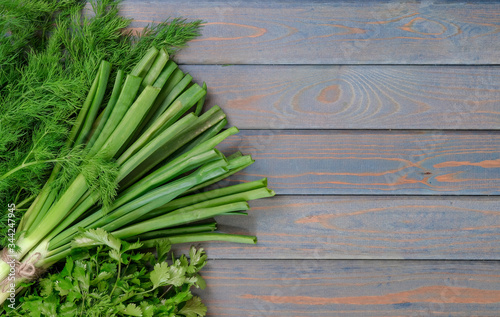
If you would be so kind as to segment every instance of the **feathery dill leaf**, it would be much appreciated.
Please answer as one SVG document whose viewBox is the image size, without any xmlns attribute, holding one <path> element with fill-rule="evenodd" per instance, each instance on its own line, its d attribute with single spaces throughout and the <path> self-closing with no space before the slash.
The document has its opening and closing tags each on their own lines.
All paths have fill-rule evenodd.
<svg viewBox="0 0 500 317">
<path fill-rule="evenodd" d="M 89 160 L 78 149 L 70 150 L 63 148 L 70 129 L 97 72 L 100 61 L 104 59 L 126 71 L 139 60 L 150 45 L 163 46 L 172 53 L 199 34 L 200 21 L 190 22 L 180 19 L 176 19 L 145 28 L 141 37 L 137 38 L 130 32 L 123 31 L 132 21 L 119 15 L 119 0 L 90 0 L 91 12 L 80 13 L 89 8 L 84 0 L 0 0 L 0 208 L 5 211 L 0 214 L 0 236 L 6 238 L 6 206 L 10 203 L 17 203 L 39 192 L 55 163 L 60 164 L 62 168 L 56 185 L 63 189 L 77 173 L 82 172 L 93 189 L 98 192 L 104 205 L 109 204 L 116 191 L 117 185 L 114 181 L 116 170 L 114 163 L 100 158 Z"/>
<path fill-rule="evenodd" d="M 116 65 L 128 72 L 145 54 L 148 49 L 153 46 L 158 48 L 163 47 L 166 49 L 169 54 L 173 54 L 178 50 L 186 46 L 187 42 L 199 36 L 202 22 L 201 20 L 192 21 L 188 22 L 184 19 L 180 18 L 174 18 L 155 25 L 150 24 L 142 30 L 139 37 L 133 37 L 131 31 L 127 32 L 127 37 L 131 42 L 131 49 L 123 58 L 121 63 Z"/>
<path fill-rule="evenodd" d="M 74 179 L 75 175 L 83 174 L 91 190 L 99 192 L 101 202 L 106 208 L 110 205 L 114 196 L 116 195 L 116 185 L 115 181 L 118 171 L 117 164 L 113 161 L 106 159 L 100 154 L 94 156 L 88 157 L 86 152 L 83 146 L 79 146 L 71 148 L 62 147 L 58 157 L 57 162 L 62 168 L 56 179 L 51 184 L 52 188 L 59 192 L 63 191 L 70 182 Z"/>
<path fill-rule="evenodd" d="M 26 62 L 28 56 L 30 52 L 37 52 L 43 49 L 53 27 L 54 14 L 62 14 L 69 8 L 82 1 L 78 0 L 43 1 L 37 0 L 0 0 L 0 43 L 0 63 L 2 66 L 0 69 L 0 87 L 2 87 L 8 82 L 12 80 L 18 80 L 19 78 L 15 73 L 16 67 Z"/>
</svg>

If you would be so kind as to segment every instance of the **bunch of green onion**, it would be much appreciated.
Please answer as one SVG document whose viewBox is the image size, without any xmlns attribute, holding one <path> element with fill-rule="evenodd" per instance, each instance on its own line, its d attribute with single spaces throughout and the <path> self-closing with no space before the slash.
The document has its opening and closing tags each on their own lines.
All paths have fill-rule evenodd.
<svg viewBox="0 0 500 317">
<path fill-rule="evenodd" d="M 33 201 L 24 201 L 21 205 L 29 206 L 18 227 L 16 259 L 25 264 L 29 262 L 36 267 L 45 269 L 68 256 L 72 249 L 72 242 L 84 229 L 101 228 L 124 240 L 135 241 L 140 240 L 144 247 L 152 247 L 157 239 L 168 238 L 172 244 L 213 240 L 243 243 L 256 243 L 256 237 L 215 232 L 216 222 L 198 222 L 219 215 L 243 214 L 250 207 L 246 201 L 273 196 L 274 192 L 268 189 L 265 179 L 258 181 L 202 191 L 206 187 L 219 181 L 252 164 L 253 159 L 238 152 L 227 157 L 214 148 L 229 136 L 238 132 L 236 126 L 223 130 L 227 123 L 224 112 L 216 105 L 201 115 L 206 93 L 206 85 L 201 86 L 192 82 L 192 77 L 182 72 L 163 49 L 151 48 L 129 75 L 118 69 L 108 103 L 103 106 L 111 70 L 110 63 L 103 61 L 66 143 L 70 147 L 81 147 L 86 158 L 97 157 L 114 162 L 117 169 L 115 181 L 119 184 L 118 193 L 110 204 L 100 204 L 100 195 L 81 173 L 72 177 L 68 185 L 62 190 L 52 185 L 62 172 L 61 166 L 56 164 L 45 186 Z M 0 260 L 0 280 L 7 280 L 11 266 Z M 9 293 L 1 293 L 0 302 L 4 301 Z M 17 278 L 17 286 L 24 278 Z"/>
</svg>

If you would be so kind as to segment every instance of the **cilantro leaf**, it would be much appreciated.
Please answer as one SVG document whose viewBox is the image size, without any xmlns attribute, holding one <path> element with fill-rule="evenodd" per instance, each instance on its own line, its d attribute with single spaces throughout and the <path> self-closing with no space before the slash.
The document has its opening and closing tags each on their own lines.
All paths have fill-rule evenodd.
<svg viewBox="0 0 500 317">
<path fill-rule="evenodd" d="M 154 288 L 158 288 L 159 286 L 166 285 L 167 282 L 170 277 L 168 264 L 164 262 L 165 263 L 158 263 L 154 266 L 154 270 L 151 272 L 150 277 L 152 284 L 153 282 Z"/>
<path fill-rule="evenodd" d="M 169 266 L 166 262 L 161 263 L 157 263 L 154 268 L 150 275 L 151 282 L 152 282 L 155 288 L 169 284 L 176 286 L 180 286 L 184 283 L 185 279 L 186 267 L 181 265 L 180 261 L 176 261 L 173 265 Z"/>
<path fill-rule="evenodd" d="M 135 304 L 131 303 L 132 304 L 128 304 L 125 309 L 120 312 L 124 314 L 126 314 L 125 315 L 141 317 L 143 316 L 141 308 L 136 306 Z"/>
<path fill-rule="evenodd" d="M 171 248 L 171 244 L 169 240 L 167 239 L 158 239 L 155 241 L 155 245 L 157 256 L 158 262 L 164 262 L 166 259 Z"/>
<path fill-rule="evenodd" d="M 119 251 L 113 249 L 109 251 L 109 257 L 115 260 L 120 263 L 122 262 L 122 257 Z"/>
<path fill-rule="evenodd" d="M 99 274 L 95 279 L 91 281 L 91 285 L 94 286 L 101 282 L 109 279 L 113 277 L 114 275 L 114 274 L 109 272 L 103 271 L 99 273 Z"/>
<path fill-rule="evenodd" d="M 207 310 L 206 306 L 202 303 L 200 298 L 198 297 L 193 297 L 193 298 L 186 302 L 185 306 L 179 311 L 179 315 L 180 313 L 186 317 L 192 317 L 205 316 Z"/>
<path fill-rule="evenodd" d="M 117 265 L 114 263 L 113 263 L 106 262 L 101 265 L 101 272 L 107 272 L 113 274 L 115 274 L 117 271 Z"/>
<path fill-rule="evenodd" d="M 77 307 L 74 302 L 68 301 L 66 302 L 60 306 L 60 308 L 58 316 L 63 317 L 70 317 L 77 316 L 78 311 Z"/>
<path fill-rule="evenodd" d="M 121 241 L 122 247 L 122 252 L 124 252 L 132 250 L 141 248 L 143 244 L 139 242 L 131 243 L 129 243 L 125 241 Z"/>
<path fill-rule="evenodd" d="M 101 245 L 105 245 L 109 247 L 113 250 L 119 251 L 121 247 L 121 241 L 113 236 L 113 235 L 107 232 L 101 228 L 95 229 L 89 229 L 82 232 L 81 236 L 76 238 L 73 242 L 73 247 L 83 247 Z"/>
<path fill-rule="evenodd" d="M 69 256 L 66 260 L 66 263 L 62 271 L 61 272 L 61 277 L 63 277 L 70 276 L 72 272 L 73 268 L 73 263 L 74 265 L 73 259 L 70 257 Z"/>
<path fill-rule="evenodd" d="M 142 312 L 142 316 L 145 317 L 153 317 L 154 315 L 155 307 L 152 305 L 151 305 L 144 301 L 143 300 L 140 304 L 140 307 Z"/>
<path fill-rule="evenodd" d="M 58 292 L 59 290 L 60 295 L 63 296 L 67 295 L 69 292 L 73 287 L 72 281 L 68 278 L 61 278 L 63 277 L 59 278 L 55 281 L 55 287 L 54 287 Z"/>
<path fill-rule="evenodd" d="M 207 256 L 203 248 L 198 249 L 198 250 L 193 246 L 191 246 L 189 254 L 190 258 L 190 269 L 195 271 L 198 272 L 206 264 Z"/>
<path fill-rule="evenodd" d="M 41 289 L 40 294 L 42 296 L 46 296 L 50 295 L 53 291 L 53 282 L 49 279 L 43 279 L 39 281 Z"/>
</svg>

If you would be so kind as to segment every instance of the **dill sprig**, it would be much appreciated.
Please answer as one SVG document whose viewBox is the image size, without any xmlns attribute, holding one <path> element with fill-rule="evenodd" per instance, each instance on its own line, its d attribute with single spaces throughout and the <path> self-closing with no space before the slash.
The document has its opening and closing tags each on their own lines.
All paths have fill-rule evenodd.
<svg viewBox="0 0 500 317">
<path fill-rule="evenodd" d="M 96 158 L 88 160 L 78 147 L 69 151 L 65 144 L 70 129 L 96 75 L 99 63 L 104 59 L 112 63 L 116 69 L 130 70 L 131 65 L 135 65 L 151 45 L 162 46 L 171 53 L 184 46 L 190 40 L 199 35 L 200 21 L 188 22 L 182 19 L 174 19 L 146 27 L 139 38 L 129 31 L 123 31 L 132 21 L 119 15 L 119 0 L 94 0 L 89 3 L 91 12 L 87 12 L 86 1 L 76 0 L 47 1 L 41 0 L 0 0 L 0 209 L 6 210 L 8 204 L 20 202 L 38 194 L 55 164 L 59 164 L 62 168 L 54 185 L 64 188 L 75 173 L 82 173 L 94 190 L 98 192 L 106 206 L 116 191 L 116 167 L 112 161 Z M 6 245 L 7 230 L 6 211 L 0 215 L 0 228 L 1 244 Z M 23 212 L 18 212 L 16 216 L 21 217 Z"/>
<path fill-rule="evenodd" d="M 56 14 L 64 14 L 70 8 L 81 1 L 75 0 L 47 1 L 19 0 L 0 0 L 0 30 L 2 35 L 0 38 L 0 62 L 2 67 L 0 67 L 0 87 L 4 87 L 7 82 L 16 81 L 20 79 L 16 71 L 17 68 L 27 62 L 28 56 L 33 52 L 39 52 L 44 49 L 49 37 L 50 33 L 53 28 L 53 21 Z"/>
</svg>

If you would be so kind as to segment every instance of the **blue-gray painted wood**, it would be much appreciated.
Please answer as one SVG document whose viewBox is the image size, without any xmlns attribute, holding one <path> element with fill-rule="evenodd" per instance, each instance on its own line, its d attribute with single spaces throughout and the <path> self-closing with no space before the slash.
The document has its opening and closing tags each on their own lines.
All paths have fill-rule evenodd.
<svg viewBox="0 0 500 317">
<path fill-rule="evenodd" d="M 225 232 L 255 234 L 260 238 L 256 246 L 204 242 L 211 260 L 203 272 L 209 288 L 199 292 L 211 316 L 496 316 L 500 310 L 499 262 L 472 261 L 485 259 L 498 260 L 500 172 L 500 137 L 498 133 L 500 105 L 497 68 L 476 65 L 494 65 L 500 62 L 500 4 L 492 1 L 455 2 L 451 1 L 362 1 L 232 0 L 226 1 L 124 0 L 122 14 L 135 19 L 131 28 L 138 30 L 150 23 L 181 15 L 189 19 L 202 19 L 206 21 L 202 36 L 174 58 L 182 64 L 246 64 L 232 67 L 185 65 L 198 82 L 207 81 L 209 85 L 208 105 L 217 103 L 229 114 L 229 123 L 249 130 L 231 138 L 220 147 L 228 154 L 237 150 L 252 154 L 257 161 L 254 165 L 223 183 L 228 184 L 269 176 L 270 186 L 284 196 L 253 202 L 249 217 L 219 217 L 220 229 Z M 363 129 L 401 129 L 405 131 L 376 131 Z M 442 129 L 483 130 L 454 132 Z M 492 197 L 474 197 L 469 195 L 497 195 Z M 471 261 L 433 261 L 467 259 Z M 377 64 L 370 66 L 353 66 L 358 64 Z M 293 129 L 328 129 L 308 131 Z"/>
<path fill-rule="evenodd" d="M 198 83 L 206 82 L 208 86 L 207 106 L 220 105 L 227 114 L 230 124 L 243 129 L 448 129 L 468 129 L 485 130 L 500 129 L 500 67 L 420 66 L 342 66 L 334 65 L 312 66 L 299 66 L 238 65 L 228 66 L 204 65 L 182 65 L 182 69 L 190 73 Z"/>
<path fill-rule="evenodd" d="M 211 261 L 202 272 L 207 281 L 207 290 L 199 291 L 208 306 L 209 316 L 245 317 L 270 316 L 318 316 L 322 317 L 341 316 L 374 316 L 458 316 L 462 317 L 481 316 L 497 316 L 500 309 L 500 267 L 498 262 L 417 261 L 394 261 L 270 260 L 226 260 L 222 261 Z"/>
<path fill-rule="evenodd" d="M 268 177 L 270 186 L 279 194 L 296 195 L 319 194 L 382 195 L 500 195 L 500 132 L 458 131 L 410 131 L 322 130 L 245 130 L 229 138 L 219 147 L 223 152 L 228 154 L 238 151 L 252 155 L 257 162 L 225 181 L 228 184 Z"/>
<path fill-rule="evenodd" d="M 499 25 L 500 5 L 496 2 L 474 1 L 456 3 L 452 2 L 358 1 L 296 1 L 292 0 L 274 1 L 197 1 L 163 0 L 157 1 L 129 0 L 124 2 L 122 11 L 125 16 L 136 19 L 132 26 L 138 30 L 149 23 L 162 21 L 169 17 L 183 16 L 189 19 L 203 19 L 206 23 L 201 38 L 191 43 L 189 47 L 178 54 L 177 58 L 181 63 L 200 64 L 497 64 L 500 59 L 500 40 Z"/>
</svg>

